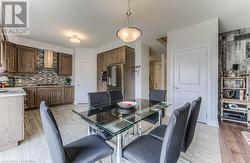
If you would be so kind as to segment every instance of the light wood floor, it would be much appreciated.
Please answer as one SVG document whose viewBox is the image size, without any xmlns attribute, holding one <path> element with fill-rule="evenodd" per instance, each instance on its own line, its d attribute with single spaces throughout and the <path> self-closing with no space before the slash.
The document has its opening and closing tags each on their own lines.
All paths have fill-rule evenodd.
<svg viewBox="0 0 250 163">
<path fill-rule="evenodd" d="M 39 112 L 38 110 L 31 111 L 25 112 L 25 140 L 21 142 L 19 146 L 6 151 L 0 152 L 0 162 L 3 163 L 21 162 L 24 163 L 51 163 L 46 140 L 43 134 Z M 199 123 L 198 123 L 194 139 L 189 149 L 185 154 L 181 154 L 181 157 L 193 163 L 221 163 L 221 158 L 219 140 L 219 136 L 218 129 Z M 87 135 L 87 125 L 79 116 L 72 112 L 73 108 L 80 110 L 84 110 L 87 108 L 83 106 L 67 105 L 52 108 L 52 111 L 58 124 L 62 137 L 64 145 L 83 137 Z M 168 119 L 164 119 L 165 124 Z"/>
</svg>

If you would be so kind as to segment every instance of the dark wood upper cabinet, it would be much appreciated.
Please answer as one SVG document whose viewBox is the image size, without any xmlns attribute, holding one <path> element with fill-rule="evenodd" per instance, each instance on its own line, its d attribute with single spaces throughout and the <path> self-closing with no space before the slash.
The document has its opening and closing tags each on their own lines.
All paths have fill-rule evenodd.
<svg viewBox="0 0 250 163">
<path fill-rule="evenodd" d="M 62 53 L 58 53 L 59 68 L 59 72 L 57 72 L 61 75 L 66 75 L 71 76 L 72 74 L 72 55 Z"/>
<path fill-rule="evenodd" d="M 12 73 L 17 72 L 17 49 L 15 45 L 15 44 L 8 42 L 4 42 L 4 50 L 3 48 L 5 58 L 6 72 Z"/>
<path fill-rule="evenodd" d="M 37 49 L 33 48 L 25 47 L 21 46 L 17 46 L 17 56 L 18 58 L 17 69 L 19 73 L 34 73 L 36 72 L 37 64 Z"/>
<path fill-rule="evenodd" d="M 126 50 L 125 47 L 122 47 L 118 49 L 117 48 L 116 53 L 117 63 L 124 63 L 125 61 L 125 53 L 126 55 L 125 50 Z"/>
</svg>

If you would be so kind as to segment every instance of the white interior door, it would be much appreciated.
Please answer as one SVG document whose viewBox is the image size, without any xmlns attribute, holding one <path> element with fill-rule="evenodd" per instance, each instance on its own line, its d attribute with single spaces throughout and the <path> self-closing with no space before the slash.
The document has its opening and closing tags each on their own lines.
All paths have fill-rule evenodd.
<svg viewBox="0 0 250 163">
<path fill-rule="evenodd" d="M 94 91 L 94 83 L 95 85 L 94 78 L 94 72 L 93 63 L 89 62 L 77 62 L 76 65 L 76 90 L 75 88 L 76 94 L 76 102 L 79 103 L 88 103 L 88 93 Z"/>
<path fill-rule="evenodd" d="M 207 116 L 206 105 L 206 59 L 207 53 L 206 48 L 197 48 L 199 49 L 194 49 L 178 51 L 174 53 L 174 69 L 175 67 L 174 74 L 174 104 L 175 108 L 177 108 L 183 105 L 187 102 L 190 102 L 200 96 L 202 97 L 202 103 L 198 120 L 205 123 L 207 122 L 206 114 Z"/>
</svg>

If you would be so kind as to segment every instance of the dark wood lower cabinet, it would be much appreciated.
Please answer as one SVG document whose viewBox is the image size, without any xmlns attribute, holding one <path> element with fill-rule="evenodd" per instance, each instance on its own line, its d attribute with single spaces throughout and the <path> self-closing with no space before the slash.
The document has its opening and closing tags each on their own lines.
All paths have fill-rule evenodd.
<svg viewBox="0 0 250 163">
<path fill-rule="evenodd" d="M 74 87 L 72 86 L 65 86 L 64 88 L 63 103 L 68 104 L 69 103 L 73 103 L 74 101 Z"/>
<path fill-rule="evenodd" d="M 51 105 L 50 98 L 50 88 L 37 88 L 35 96 L 36 102 L 36 107 L 39 107 L 41 102 L 43 101 L 47 101 L 45 102 L 49 105 Z"/>
<path fill-rule="evenodd" d="M 36 88 L 30 87 L 25 88 L 23 89 L 25 90 L 27 95 L 26 94 L 25 102 L 26 106 L 25 109 L 28 109 L 26 110 L 33 108 L 37 107 L 36 106 L 36 102 L 35 104 L 36 101 L 35 100 Z"/>
<path fill-rule="evenodd" d="M 50 89 L 50 105 L 58 105 L 63 103 L 62 99 L 63 93 L 62 94 L 63 89 L 61 88 L 54 88 Z"/>
<path fill-rule="evenodd" d="M 25 103 L 27 107 L 26 110 L 35 109 L 35 108 L 39 108 L 41 101 L 46 101 L 47 104 L 51 106 L 67 104 L 73 103 L 74 101 L 74 86 L 60 86 L 56 87 L 27 87 L 23 89 L 26 91 L 26 98 Z"/>
</svg>

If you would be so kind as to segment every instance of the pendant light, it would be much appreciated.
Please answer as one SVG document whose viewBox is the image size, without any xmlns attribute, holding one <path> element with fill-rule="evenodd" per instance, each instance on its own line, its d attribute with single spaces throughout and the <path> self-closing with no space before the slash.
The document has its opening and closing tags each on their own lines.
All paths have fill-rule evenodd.
<svg viewBox="0 0 250 163">
<path fill-rule="evenodd" d="M 123 28 L 119 29 L 116 34 L 118 38 L 127 43 L 128 43 L 132 42 L 136 40 L 142 35 L 142 31 L 138 28 L 131 25 L 132 22 L 134 24 L 132 17 L 132 15 L 130 7 L 130 1 L 132 0 L 128 0 L 128 10 L 126 14 L 126 20 Z"/>
</svg>

